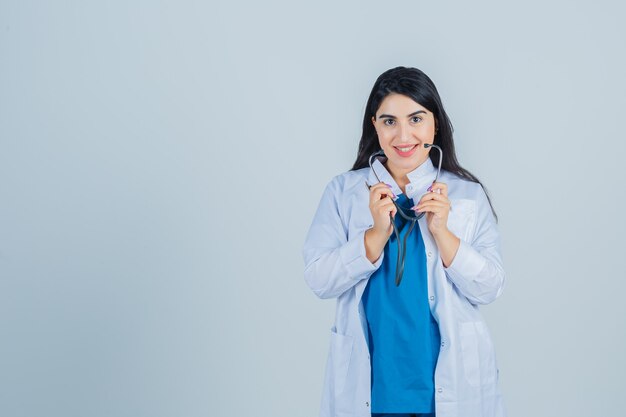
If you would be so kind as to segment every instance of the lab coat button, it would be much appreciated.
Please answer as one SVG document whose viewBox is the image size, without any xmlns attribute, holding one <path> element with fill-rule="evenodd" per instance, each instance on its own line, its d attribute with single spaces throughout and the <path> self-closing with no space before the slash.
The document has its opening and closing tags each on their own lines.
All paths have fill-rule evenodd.
<svg viewBox="0 0 626 417">
<path fill-rule="evenodd" d="M 432 257 L 432 252 L 429 251 L 428 253 L 428 257 Z"/>
<path fill-rule="evenodd" d="M 367 402 L 365 403 L 366 407 L 369 407 L 369 402 Z"/>
<path fill-rule="evenodd" d="M 430 301 L 434 301 L 435 297 L 431 295 L 429 298 Z"/>
<path fill-rule="evenodd" d="M 443 390 L 440 386 L 437 390 L 438 393 L 442 393 L 443 391 Z"/>
<path fill-rule="evenodd" d="M 441 347 L 444 347 L 445 345 L 445 343 L 442 339 L 441 343 Z"/>
</svg>

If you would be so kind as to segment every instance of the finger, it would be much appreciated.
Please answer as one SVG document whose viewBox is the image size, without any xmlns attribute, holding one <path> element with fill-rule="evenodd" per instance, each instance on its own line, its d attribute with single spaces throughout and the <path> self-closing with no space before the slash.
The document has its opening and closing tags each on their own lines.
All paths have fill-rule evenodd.
<svg viewBox="0 0 626 417">
<path fill-rule="evenodd" d="M 430 200 L 426 202 L 418 205 L 411 209 L 417 212 L 427 211 L 440 210 L 445 210 L 449 211 L 451 206 L 449 201 L 442 201 Z"/>
<path fill-rule="evenodd" d="M 370 201 L 380 200 L 384 196 L 391 196 L 395 197 L 395 196 L 390 185 L 381 182 L 371 186 L 370 191 Z"/>
<path fill-rule="evenodd" d="M 418 209 L 424 206 L 425 205 L 433 203 L 434 204 L 438 206 L 451 208 L 451 201 L 447 199 L 428 199 L 417 204 L 410 208 L 414 210 Z"/>
<path fill-rule="evenodd" d="M 445 217 L 447 211 L 445 208 L 435 207 L 425 207 L 414 211 L 416 214 L 425 213 L 432 213 L 437 215 L 441 217 Z"/>
<path fill-rule="evenodd" d="M 424 194 L 420 199 L 417 204 L 416 204 L 411 208 L 413 208 L 428 201 L 434 201 L 432 200 L 447 202 L 449 203 L 449 199 L 445 195 L 436 193 L 435 192 L 431 192 L 431 193 Z"/>
<path fill-rule="evenodd" d="M 376 191 L 381 189 L 381 187 L 383 187 L 389 189 L 385 183 L 380 182 L 372 185 L 368 185 L 370 192 Z"/>
<path fill-rule="evenodd" d="M 371 205 L 373 207 L 379 207 L 387 205 L 394 205 L 391 196 L 386 196 L 376 200 L 374 200 Z"/>
<path fill-rule="evenodd" d="M 447 196 L 448 191 L 447 184 L 440 182 L 433 182 L 433 183 L 428 189 L 428 191 L 435 193 L 442 194 Z"/>
<path fill-rule="evenodd" d="M 374 184 L 370 187 L 376 187 L 385 186 L 390 189 L 394 189 L 393 188 L 392 184 L 387 183 L 383 182 L 379 182 Z"/>
<path fill-rule="evenodd" d="M 373 204 L 373 210 L 377 211 L 381 211 L 389 213 L 393 210 L 397 210 L 394 203 L 393 202 L 390 197 L 387 197 L 377 201 Z"/>
<path fill-rule="evenodd" d="M 418 209 L 423 207 L 426 206 L 449 207 L 451 207 L 451 202 L 448 200 L 443 201 L 437 200 L 429 200 L 412 207 L 412 209 Z"/>
<path fill-rule="evenodd" d="M 379 201 L 389 198 L 390 199 L 396 196 L 389 190 L 377 190 L 370 195 L 370 205 L 372 205 Z"/>
<path fill-rule="evenodd" d="M 383 218 L 388 220 L 391 214 L 392 219 L 396 214 L 397 210 L 396 206 L 392 203 L 386 202 L 386 199 L 381 200 L 382 204 L 377 202 L 377 206 L 373 207 L 372 210 L 374 217 L 379 219 Z"/>
<path fill-rule="evenodd" d="M 390 215 L 391 213 L 391 218 L 395 216 L 398 209 L 397 209 L 395 204 L 393 204 L 393 202 L 390 197 L 389 199 L 389 203 L 385 201 L 385 205 L 382 207 L 382 211 L 383 209 L 387 215 Z"/>
</svg>

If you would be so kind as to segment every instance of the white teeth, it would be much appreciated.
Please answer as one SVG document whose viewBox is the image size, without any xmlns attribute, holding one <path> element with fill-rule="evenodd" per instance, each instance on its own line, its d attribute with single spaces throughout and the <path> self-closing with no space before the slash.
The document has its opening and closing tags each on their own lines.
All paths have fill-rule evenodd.
<svg viewBox="0 0 626 417">
<path fill-rule="evenodd" d="M 407 152 L 413 148 L 415 146 L 409 146 L 411 147 L 402 148 L 398 148 L 399 150 L 403 152 Z"/>
</svg>

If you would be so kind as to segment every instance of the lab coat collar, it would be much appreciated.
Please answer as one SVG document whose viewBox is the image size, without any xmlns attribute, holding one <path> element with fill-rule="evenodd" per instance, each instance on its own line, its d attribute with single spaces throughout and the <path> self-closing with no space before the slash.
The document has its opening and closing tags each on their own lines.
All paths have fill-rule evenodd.
<svg viewBox="0 0 626 417">
<path fill-rule="evenodd" d="M 427 192 L 427 188 L 431 185 L 435 178 L 437 170 L 429 157 L 415 169 L 407 174 L 409 182 L 405 188 L 407 197 L 413 199 L 417 196 L 419 198 Z M 382 157 L 377 157 L 371 166 L 375 171 L 375 173 L 370 169 L 368 180 L 370 185 L 377 183 L 376 172 L 381 181 L 391 185 L 394 193 L 397 197 L 402 191 L 381 161 Z"/>
</svg>

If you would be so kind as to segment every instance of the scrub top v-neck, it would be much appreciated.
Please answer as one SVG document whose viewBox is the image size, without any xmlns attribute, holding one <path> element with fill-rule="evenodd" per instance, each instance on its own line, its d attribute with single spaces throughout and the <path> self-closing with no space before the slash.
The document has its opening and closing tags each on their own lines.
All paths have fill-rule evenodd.
<svg viewBox="0 0 626 417">
<path fill-rule="evenodd" d="M 406 257 L 403 277 L 399 287 L 395 283 L 396 262 L 398 248 L 395 233 L 392 233 L 384 249 L 384 259 L 379 268 L 371 275 L 364 291 L 362 299 L 368 325 L 368 344 L 370 352 L 372 376 L 371 413 L 431 413 L 435 411 L 434 394 L 434 373 L 440 346 L 440 336 L 438 324 L 431 314 L 428 299 L 426 253 L 418 221 L 407 239 Z M 401 241 L 411 225 L 397 213 L 394 217 Z M 408 210 L 415 204 L 404 194 L 399 194 L 396 203 Z"/>
</svg>

